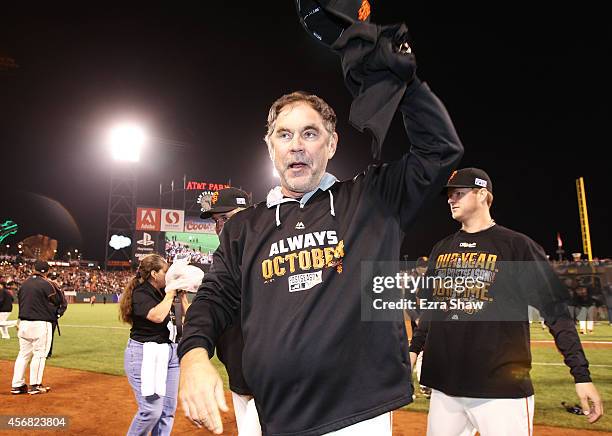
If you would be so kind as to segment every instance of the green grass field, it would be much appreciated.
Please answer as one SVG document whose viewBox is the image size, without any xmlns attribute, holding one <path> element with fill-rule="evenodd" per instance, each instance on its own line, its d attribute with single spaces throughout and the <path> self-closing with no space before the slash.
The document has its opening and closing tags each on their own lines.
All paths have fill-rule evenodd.
<svg viewBox="0 0 612 436">
<path fill-rule="evenodd" d="M 129 327 L 118 320 L 116 304 L 97 304 L 93 307 L 88 304 L 75 304 L 70 306 L 62 320 L 60 326 L 62 334 L 59 338 L 56 333 L 53 356 L 46 364 L 53 366 L 78 369 L 123 376 L 123 353 L 129 333 Z M 533 345 L 532 349 L 533 357 L 533 368 L 531 373 L 536 393 L 535 423 L 544 425 L 612 431 L 612 418 L 609 414 L 594 425 L 589 425 L 585 418 L 567 413 L 560 404 L 561 400 L 572 404 L 577 403 L 573 381 L 559 353 L 553 348 Z M 608 410 L 612 408 L 612 346 L 602 349 L 586 349 L 586 354 L 590 362 L 592 376 L 602 397 L 608 404 Z M 0 360 L 14 360 L 18 352 L 18 341 L 15 334 L 15 329 L 10 329 L 11 340 L 0 340 Z M 596 325 L 595 334 L 581 337 L 585 341 L 603 341 L 612 342 L 612 327 L 605 325 Z M 542 330 L 538 324 L 534 324 L 531 331 L 533 340 L 548 340 L 552 339 L 547 330 Z M 405 409 L 414 411 L 427 411 L 428 401 L 418 394 L 416 401 Z M 227 387 L 227 378 L 224 368 L 215 358 L 214 362 L 222 376 Z M 17 306 L 9 319 L 16 319 L 17 311 Z"/>
<path fill-rule="evenodd" d="M 194 250 L 198 250 L 203 253 L 214 252 L 219 244 L 218 236 L 214 234 L 194 233 L 167 232 L 165 237 L 169 240 L 171 236 L 176 236 L 178 242 L 189 247 Z M 190 242 L 189 238 L 193 238 Z"/>
</svg>

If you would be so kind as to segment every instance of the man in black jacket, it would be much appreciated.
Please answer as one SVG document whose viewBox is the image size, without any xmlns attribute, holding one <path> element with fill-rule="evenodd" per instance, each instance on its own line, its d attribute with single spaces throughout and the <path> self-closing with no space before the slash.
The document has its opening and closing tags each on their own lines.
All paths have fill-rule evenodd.
<svg viewBox="0 0 612 436">
<path fill-rule="evenodd" d="M 45 275 L 49 269 L 48 263 L 40 260 L 34 263 L 34 274 L 25 281 L 21 286 L 18 293 L 19 311 L 19 334 L 20 350 L 15 363 L 11 393 L 16 394 L 28 393 L 32 395 L 48 392 L 50 388 L 42 383 L 43 376 L 46 359 L 51 344 L 52 324 L 57 321 L 58 313 L 63 304 L 63 299 L 59 290 Z M 25 373 L 28 363 L 30 367 L 30 389 L 25 382 Z"/>
<path fill-rule="evenodd" d="M 404 322 L 363 322 L 361 318 L 361 274 L 362 260 L 398 260 L 402 239 L 425 200 L 440 188 L 464 152 L 445 108 L 426 84 L 411 76 L 402 85 L 393 87 L 398 97 L 390 114 L 400 110 L 408 138 L 405 154 L 395 162 L 372 165 L 352 179 L 341 182 L 326 171 L 327 163 L 334 155 L 337 147 L 336 116 L 330 105 L 315 95 L 297 92 L 280 97 L 269 110 L 265 141 L 282 184 L 269 192 L 266 202 L 244 210 L 226 223 L 214 261 L 188 311 L 179 353 L 181 360 L 180 399 L 189 417 L 218 434 L 223 431 L 219 411 L 226 410 L 222 381 L 209 360 L 220 335 L 231 325 L 241 323 L 244 338 L 243 373 L 255 397 L 263 435 L 317 436 L 340 430 L 344 434 L 391 435 L 390 412 L 412 401 L 412 387 Z M 406 56 L 407 49 L 388 56 Z M 377 92 L 363 97 L 376 98 Z M 384 68 L 377 64 L 376 73 Z"/>
<path fill-rule="evenodd" d="M 242 371 L 242 356 L 244 345 L 242 331 L 238 322 L 222 334 L 217 343 L 217 356 L 224 365 L 227 372 L 237 426 L 239 435 L 256 436 L 261 435 L 261 430 L 251 390 L 245 380 Z M 219 191 L 215 201 L 210 205 L 210 209 L 204 210 L 201 215 L 202 219 L 212 218 L 215 223 L 216 234 L 220 236 L 227 221 L 233 216 L 252 205 L 250 197 L 244 190 L 231 187 Z"/>
<path fill-rule="evenodd" d="M 437 243 L 431 252 L 428 276 L 430 286 L 420 296 L 429 302 L 438 304 L 439 311 L 424 310 L 410 346 L 410 360 L 415 362 L 419 351 L 424 350 L 420 382 L 432 388 L 427 435 L 432 436 L 471 434 L 476 430 L 482 435 L 531 435 L 533 426 L 534 392 L 529 373 L 531 366 L 530 337 L 527 306 L 531 305 L 540 311 L 575 382 L 575 389 L 590 423 L 597 421 L 604 411 L 602 401 L 591 380 L 586 359 L 576 329 L 567 309 L 568 291 L 553 271 L 542 248 L 527 236 L 496 224 L 489 213 L 493 198 L 492 181 L 485 171 L 475 168 L 465 168 L 454 173 L 446 185 L 451 216 L 462 225 L 460 230 Z"/>
<path fill-rule="evenodd" d="M 13 296 L 10 290 L 6 286 L 6 284 L 3 279 L 0 279 L 0 331 L 2 339 L 10 339 L 8 328 L 16 325 L 16 321 L 7 321 L 8 318 L 13 309 Z"/>
</svg>

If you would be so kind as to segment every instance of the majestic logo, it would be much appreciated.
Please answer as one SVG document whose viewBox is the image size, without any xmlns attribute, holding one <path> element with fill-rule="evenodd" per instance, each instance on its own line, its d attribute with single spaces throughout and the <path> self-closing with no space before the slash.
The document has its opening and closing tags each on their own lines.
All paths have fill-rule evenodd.
<svg viewBox="0 0 612 436">
<path fill-rule="evenodd" d="M 236 199 L 236 203 L 239 205 L 246 205 L 246 201 L 245 198 L 241 197 L 237 197 Z"/>
<path fill-rule="evenodd" d="M 301 221 L 296 224 L 295 229 L 296 229 L 300 230 L 305 228 L 305 225 Z"/>
<path fill-rule="evenodd" d="M 473 243 L 462 242 L 458 245 L 461 247 L 471 248 L 475 248 L 477 244 L 475 242 Z"/>
<path fill-rule="evenodd" d="M 145 246 L 145 247 L 150 246 L 154 244 L 154 242 L 152 239 L 150 234 L 145 232 L 143 234 L 143 239 L 137 241 L 137 244 Z"/>
</svg>

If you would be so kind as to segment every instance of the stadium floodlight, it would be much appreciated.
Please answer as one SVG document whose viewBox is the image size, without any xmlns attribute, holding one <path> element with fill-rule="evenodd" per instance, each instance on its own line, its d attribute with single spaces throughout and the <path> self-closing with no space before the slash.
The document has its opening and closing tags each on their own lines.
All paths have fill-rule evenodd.
<svg viewBox="0 0 612 436">
<path fill-rule="evenodd" d="M 115 160 L 123 161 L 138 162 L 140 157 L 140 151 L 146 140 L 146 135 L 144 129 L 138 125 L 125 123 L 118 125 L 111 129 L 109 139 L 112 155 Z"/>
</svg>

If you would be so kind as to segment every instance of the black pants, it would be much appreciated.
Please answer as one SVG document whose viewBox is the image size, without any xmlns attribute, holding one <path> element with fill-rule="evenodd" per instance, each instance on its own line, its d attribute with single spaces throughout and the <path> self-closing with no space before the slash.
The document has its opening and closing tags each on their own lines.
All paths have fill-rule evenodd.
<svg viewBox="0 0 612 436">
<path fill-rule="evenodd" d="M 52 324 L 52 338 L 50 348 L 48 353 L 47 358 L 50 358 L 52 355 L 54 338 L 54 334 L 58 323 L 54 322 Z"/>
</svg>

